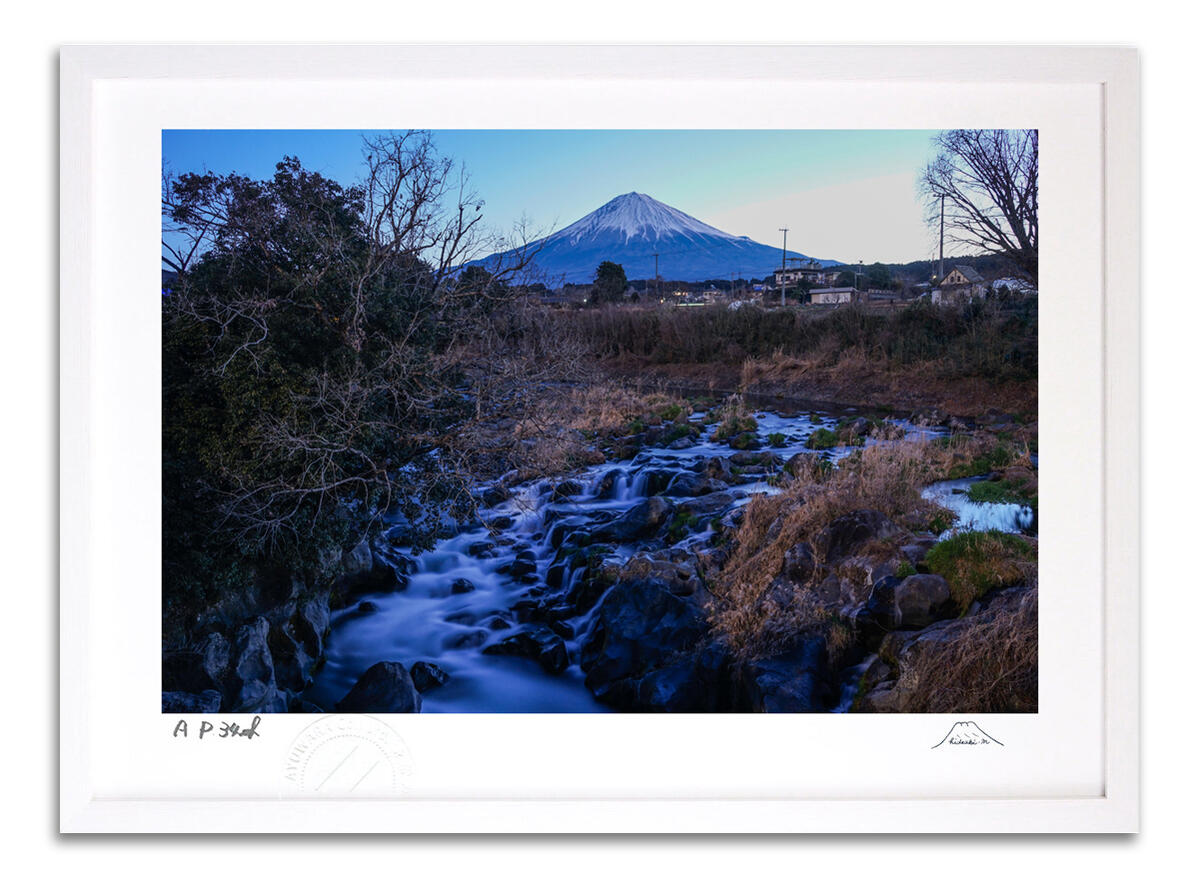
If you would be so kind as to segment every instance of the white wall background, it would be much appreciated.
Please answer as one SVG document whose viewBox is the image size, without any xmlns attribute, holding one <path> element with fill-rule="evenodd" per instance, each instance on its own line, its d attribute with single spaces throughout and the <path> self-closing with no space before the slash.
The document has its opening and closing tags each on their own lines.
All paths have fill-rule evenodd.
<svg viewBox="0 0 1199 877">
<path fill-rule="evenodd" d="M 926 874 L 965 869 L 974 877 L 1033 867 L 1038 871 L 1173 870 L 1189 856 L 1196 766 L 1193 625 L 1193 474 L 1188 451 L 1196 425 L 1191 348 L 1198 315 L 1191 262 L 1194 120 L 1189 112 L 1194 39 L 1164 4 L 1143 3 L 1080 17 L 1075 9 L 1026 0 L 994 4 L 865 2 L 838 4 L 765 3 L 648 5 L 642 0 L 608 0 L 599 4 L 461 2 L 420 6 L 394 2 L 253 4 L 210 0 L 202 4 L 127 2 L 26 5 L 7 17 L 3 63 L 6 113 L 0 241 L 3 247 L 4 388 L 4 501 L 0 506 L 6 597 L 2 636 L 7 668 L 0 747 L 5 807 L 6 858 L 22 871 L 53 857 L 52 867 L 98 873 L 249 874 L 286 869 L 286 874 L 344 872 L 367 866 L 394 872 L 608 874 L 635 862 L 635 871 L 718 873 L 841 871 Z M 627 840 L 435 840 L 370 838 L 188 839 L 59 839 L 57 835 L 56 655 L 57 117 L 56 47 L 63 42 L 224 41 L 623 41 L 897 43 L 938 42 L 1132 44 L 1144 51 L 1144 298 L 1145 654 L 1144 833 L 1138 838 L 1075 839 L 857 838 Z"/>
</svg>

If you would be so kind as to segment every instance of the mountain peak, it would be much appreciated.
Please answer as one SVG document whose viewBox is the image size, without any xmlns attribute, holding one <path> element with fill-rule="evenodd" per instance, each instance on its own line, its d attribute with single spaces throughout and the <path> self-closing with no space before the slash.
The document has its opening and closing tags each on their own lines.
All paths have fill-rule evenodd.
<svg viewBox="0 0 1199 877">
<path fill-rule="evenodd" d="M 740 275 L 744 280 L 765 277 L 782 263 L 782 251 L 744 236 L 736 236 L 709 225 L 645 193 L 631 191 L 613 197 L 597 209 L 555 233 L 531 244 L 536 266 L 550 284 L 585 283 L 593 279 L 599 262 L 610 260 L 622 265 L 630 279 L 648 279 L 658 274 L 667 279 L 692 282 Z M 787 256 L 808 258 L 791 249 Z M 487 264 L 492 256 L 469 264 Z"/>
<path fill-rule="evenodd" d="M 732 235 L 710 226 L 679 210 L 661 202 L 646 194 L 632 191 L 613 198 L 591 213 L 553 235 L 550 239 L 563 239 L 575 242 L 598 233 L 615 232 L 622 234 L 626 242 L 635 239 L 654 241 L 677 236 L 691 240 L 703 237 L 731 239 Z"/>
</svg>

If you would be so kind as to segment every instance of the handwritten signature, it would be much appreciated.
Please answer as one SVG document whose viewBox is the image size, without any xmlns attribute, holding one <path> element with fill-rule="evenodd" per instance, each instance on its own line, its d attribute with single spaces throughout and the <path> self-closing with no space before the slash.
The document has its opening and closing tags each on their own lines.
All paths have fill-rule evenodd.
<svg viewBox="0 0 1199 877">
<path fill-rule="evenodd" d="M 1003 746 L 1002 743 L 987 733 L 973 721 L 956 722 L 942 740 L 931 748 L 935 749 L 945 744 L 954 745 L 968 745 L 972 746 L 993 744 Z"/>
<path fill-rule="evenodd" d="M 248 726 L 243 727 L 237 722 L 220 722 L 218 726 L 207 720 L 201 720 L 197 729 L 197 740 L 202 740 L 207 735 L 212 734 L 214 739 L 231 738 L 241 738 L 252 739 L 260 736 L 258 729 L 261 720 L 261 716 L 255 716 Z M 172 734 L 172 738 L 189 738 L 189 728 L 188 721 L 181 719 L 176 724 Z"/>
</svg>

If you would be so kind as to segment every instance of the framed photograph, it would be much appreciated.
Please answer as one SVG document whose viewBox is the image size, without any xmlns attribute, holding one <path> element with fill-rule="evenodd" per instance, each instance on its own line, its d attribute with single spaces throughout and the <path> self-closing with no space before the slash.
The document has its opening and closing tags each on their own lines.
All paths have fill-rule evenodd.
<svg viewBox="0 0 1199 877">
<path fill-rule="evenodd" d="M 1135 832 L 1139 816 L 1139 108 L 1137 53 L 1107 48 L 700 46 L 106 46 L 61 51 L 61 830 L 65 832 Z"/>
</svg>

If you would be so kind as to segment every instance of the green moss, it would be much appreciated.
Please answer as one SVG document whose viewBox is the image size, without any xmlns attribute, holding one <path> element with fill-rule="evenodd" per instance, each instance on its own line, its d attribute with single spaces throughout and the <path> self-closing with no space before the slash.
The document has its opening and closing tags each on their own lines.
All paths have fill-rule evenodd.
<svg viewBox="0 0 1199 877">
<path fill-rule="evenodd" d="M 820 428 L 811 433 L 805 442 L 805 446 L 810 449 L 817 450 L 826 450 L 836 447 L 838 444 L 836 435 L 831 431 L 824 428 Z"/>
<path fill-rule="evenodd" d="M 786 437 L 781 433 L 776 432 L 768 435 L 767 439 L 770 446 L 777 448 L 783 447 L 786 443 Z"/>
<path fill-rule="evenodd" d="M 822 417 L 817 414 L 813 413 L 808 416 L 808 422 L 813 425 L 819 425 L 822 421 Z"/>
<path fill-rule="evenodd" d="M 928 523 L 928 530 L 935 535 L 940 535 L 949 529 L 956 520 L 956 516 L 951 512 L 945 509 L 939 509 L 933 513 Z"/>
<path fill-rule="evenodd" d="M 752 417 L 744 415 L 730 414 L 722 422 L 714 434 L 714 439 L 718 441 L 726 440 L 745 433 L 755 433 L 757 429 L 756 420 Z"/>
<path fill-rule="evenodd" d="M 756 442 L 756 433 L 746 431 L 739 434 L 728 441 L 731 448 L 738 450 L 747 450 L 752 449 Z"/>
<path fill-rule="evenodd" d="M 1014 535 L 997 531 L 963 532 L 937 543 L 928 553 L 925 562 L 930 571 L 946 579 L 959 609 L 964 613 L 973 602 L 995 588 L 1021 584 L 1026 579 L 1020 563 L 1036 560 L 1036 551 L 1028 542 Z"/>
<path fill-rule="evenodd" d="M 897 569 L 895 574 L 897 578 L 903 579 L 917 574 L 917 571 L 913 565 L 908 561 L 904 560 Z"/>
<path fill-rule="evenodd" d="M 948 472 L 948 477 L 952 479 L 979 476 L 1008 467 L 1016 458 L 1016 451 L 1009 445 L 1004 443 L 981 455 L 976 457 L 969 462 L 956 465 Z"/>
</svg>

